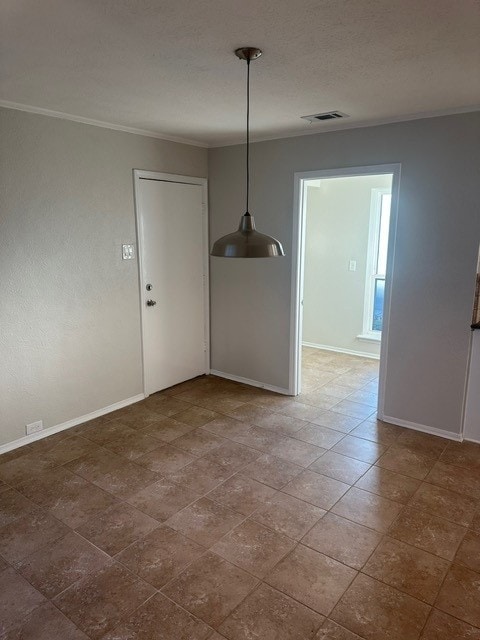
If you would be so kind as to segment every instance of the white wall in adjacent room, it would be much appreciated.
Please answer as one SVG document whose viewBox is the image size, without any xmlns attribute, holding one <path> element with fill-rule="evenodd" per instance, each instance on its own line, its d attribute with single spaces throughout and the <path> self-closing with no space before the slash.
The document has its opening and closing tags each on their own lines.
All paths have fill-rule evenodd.
<svg viewBox="0 0 480 640">
<path fill-rule="evenodd" d="M 361 352 L 378 356 L 380 351 L 380 343 L 361 340 L 356 337 L 363 333 L 369 228 L 373 189 L 391 189 L 392 179 L 390 175 L 331 178 L 317 180 L 307 187 L 306 210 L 303 324 L 303 341 L 315 345 L 321 345 L 342 350 Z M 356 271 L 350 271 L 350 261 L 355 261 Z"/>
</svg>

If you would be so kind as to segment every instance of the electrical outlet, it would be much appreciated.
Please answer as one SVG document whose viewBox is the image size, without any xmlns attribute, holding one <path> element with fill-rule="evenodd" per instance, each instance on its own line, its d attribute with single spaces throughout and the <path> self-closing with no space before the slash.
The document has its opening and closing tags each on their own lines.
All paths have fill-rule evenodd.
<svg viewBox="0 0 480 640">
<path fill-rule="evenodd" d="M 43 422 L 44 421 L 40 420 L 26 425 L 26 434 L 28 435 L 33 434 L 39 432 L 43 430 Z"/>
<path fill-rule="evenodd" d="M 354 272 L 356 271 L 356 268 L 357 264 L 355 260 L 350 260 L 349 263 L 349 271 Z"/>
</svg>

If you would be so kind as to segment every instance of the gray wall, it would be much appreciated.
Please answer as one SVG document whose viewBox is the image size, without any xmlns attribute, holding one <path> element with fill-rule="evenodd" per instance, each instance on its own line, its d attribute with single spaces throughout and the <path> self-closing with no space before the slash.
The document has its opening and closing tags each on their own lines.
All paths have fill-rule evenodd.
<svg viewBox="0 0 480 640">
<path fill-rule="evenodd" d="M 391 189 L 392 175 L 367 176 L 328 178 L 314 181 L 316 186 L 307 187 L 305 214 L 305 256 L 303 306 L 303 341 L 315 345 L 320 345 L 378 356 L 380 352 L 380 342 L 361 340 L 357 337 L 363 333 L 367 263 L 372 196 L 372 189 Z M 349 271 L 349 260 L 356 260 L 356 271 Z"/>
<path fill-rule="evenodd" d="M 0 230 L 0 444 L 25 436 L 25 424 L 40 419 L 49 427 L 86 414 L 142 392 L 141 357 L 137 262 L 121 260 L 121 243 L 135 243 L 132 169 L 136 168 L 203 177 L 207 176 L 207 153 L 204 149 L 7 109 L 0 109 L 1 137 L 0 167 L 2 180 Z"/>
<path fill-rule="evenodd" d="M 385 414 L 394 418 L 451 432 L 460 432 L 469 345 L 471 315 L 480 231 L 479 191 L 480 141 L 480 115 L 473 113 L 256 143 L 252 150 L 252 213 L 257 214 L 257 227 L 280 238 L 287 253 L 286 258 L 271 260 L 244 260 L 212 259 L 212 368 L 287 389 L 288 384 L 291 297 L 293 189 L 295 172 L 353 166 L 401 163 L 400 202 L 393 282 Z M 212 149 L 209 154 L 211 237 L 215 238 L 234 229 L 244 209 L 244 146 Z"/>
</svg>

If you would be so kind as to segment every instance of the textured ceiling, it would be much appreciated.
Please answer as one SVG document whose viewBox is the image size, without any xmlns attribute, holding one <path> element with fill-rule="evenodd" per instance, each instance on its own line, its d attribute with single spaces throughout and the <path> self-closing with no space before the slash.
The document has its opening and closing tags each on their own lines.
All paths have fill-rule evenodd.
<svg viewBox="0 0 480 640">
<path fill-rule="evenodd" d="M 478 108 L 480 104 L 480 4 L 479 0 L 244 0 L 2 0 L 1 100 L 214 145 L 243 140 L 245 64 L 231 54 L 237 46 L 252 45 L 264 49 L 264 56 L 252 64 L 252 132 L 257 139 L 321 131 L 335 128 Z M 299 116 L 334 109 L 345 112 L 352 117 L 343 122 L 307 124 Z"/>
</svg>

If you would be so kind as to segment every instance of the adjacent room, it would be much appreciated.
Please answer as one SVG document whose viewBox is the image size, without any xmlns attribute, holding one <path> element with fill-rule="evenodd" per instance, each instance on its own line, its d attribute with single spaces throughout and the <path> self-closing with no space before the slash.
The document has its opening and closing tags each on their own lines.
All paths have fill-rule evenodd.
<svg viewBox="0 0 480 640">
<path fill-rule="evenodd" d="M 474 0 L 266 1 L 119 0 L 115 3 L 86 0 L 7 0 L 1 5 L 0 125 L 0 640 L 480 640 L 480 180 L 480 5 Z"/>
</svg>

